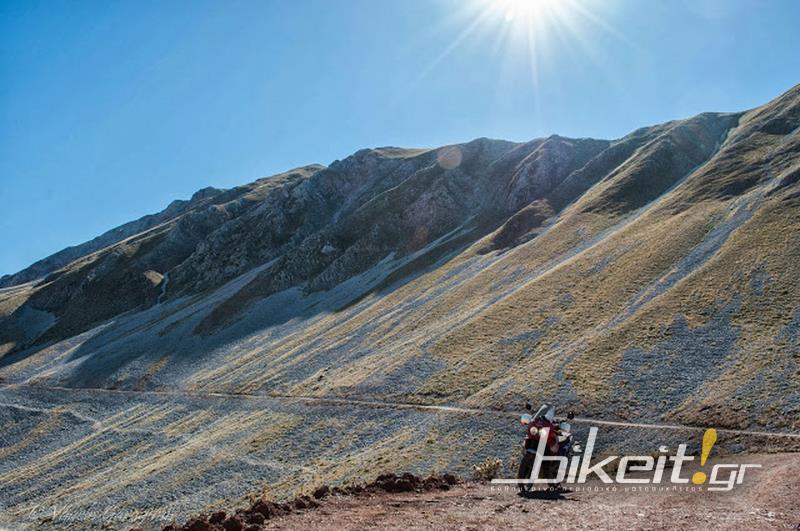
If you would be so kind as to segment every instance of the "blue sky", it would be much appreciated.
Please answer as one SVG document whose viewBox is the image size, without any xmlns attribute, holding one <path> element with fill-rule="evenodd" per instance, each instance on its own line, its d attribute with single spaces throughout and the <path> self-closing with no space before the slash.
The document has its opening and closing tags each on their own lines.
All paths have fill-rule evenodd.
<svg viewBox="0 0 800 531">
<path fill-rule="evenodd" d="M 2 0 L 0 10 L 0 274 L 12 272 L 66 246 L 77 244 L 117 225 L 158 210 L 204 186 L 229 187 L 310 162 L 328 163 L 367 146 L 433 147 L 483 136 L 520 140 L 551 134 L 615 138 L 641 126 L 710 110 L 737 111 L 763 103 L 800 82 L 800 3 L 796 0 L 398 0 L 118 1 Z M 532 9 L 511 4 L 527 1 L 542 3 Z"/>
</svg>

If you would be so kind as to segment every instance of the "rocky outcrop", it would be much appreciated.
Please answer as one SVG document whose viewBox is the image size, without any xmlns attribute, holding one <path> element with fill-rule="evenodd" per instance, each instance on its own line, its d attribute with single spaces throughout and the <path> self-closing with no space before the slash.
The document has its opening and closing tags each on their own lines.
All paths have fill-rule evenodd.
<svg viewBox="0 0 800 531">
<path fill-rule="evenodd" d="M 231 190 L 203 189 L 186 202 L 175 202 L 158 215 L 147 217 L 112 232 L 116 241 L 108 236 L 69 252 L 79 256 L 70 265 L 45 277 L 25 306 L 57 316 L 56 324 L 33 341 L 15 338 L 15 351 L 71 336 L 120 313 L 149 306 L 179 296 L 206 292 L 262 264 L 270 264 L 251 282 L 211 314 L 196 330 L 204 334 L 214 330 L 245 310 L 252 301 L 297 285 L 307 292 L 325 291 L 372 267 L 386 256 L 402 257 L 419 250 L 477 217 L 484 222 L 477 239 L 536 198 L 546 194 L 609 143 L 585 139 L 573 140 L 555 137 L 523 144 L 485 139 L 437 150 L 403 150 L 395 147 L 361 151 L 328 167 L 309 166 Z M 457 153 L 458 164 L 444 163 L 442 152 Z M 163 285 L 154 284 L 149 271 L 169 280 Z M 51 269 L 62 262 L 52 258 Z"/>
</svg>

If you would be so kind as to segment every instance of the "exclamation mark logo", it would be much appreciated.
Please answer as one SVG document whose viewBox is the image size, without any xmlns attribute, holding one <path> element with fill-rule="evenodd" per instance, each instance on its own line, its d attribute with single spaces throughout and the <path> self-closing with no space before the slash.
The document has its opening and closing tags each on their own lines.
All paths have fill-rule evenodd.
<svg viewBox="0 0 800 531">
<path fill-rule="evenodd" d="M 713 446 L 717 439 L 717 431 L 713 428 L 709 428 L 704 434 L 702 443 L 701 466 L 704 466 L 707 460 Z M 691 476 L 692 483 L 696 485 L 701 485 L 706 481 L 707 477 L 705 473 L 698 471 Z"/>
</svg>

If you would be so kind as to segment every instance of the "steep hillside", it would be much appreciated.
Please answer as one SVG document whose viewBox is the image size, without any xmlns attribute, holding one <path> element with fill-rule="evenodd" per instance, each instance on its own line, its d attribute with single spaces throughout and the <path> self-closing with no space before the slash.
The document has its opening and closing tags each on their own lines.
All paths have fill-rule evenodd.
<svg viewBox="0 0 800 531">
<path fill-rule="evenodd" d="M 436 150 L 373 149 L 361 151 L 326 168 L 313 165 L 227 191 L 207 190 L 156 215 L 130 224 L 80 247 L 86 254 L 35 282 L 3 290 L 3 379 L 81 386 L 352 396 L 499 406 L 534 389 L 598 414 L 711 420 L 724 425 L 793 425 L 799 414 L 797 353 L 798 293 L 797 249 L 800 89 L 795 89 L 765 106 L 743 114 L 706 114 L 641 130 L 615 141 L 552 137 L 521 144 L 484 139 Z M 758 411 L 752 404 L 755 396 L 774 398 L 760 401 L 771 409 Z"/>
<path fill-rule="evenodd" d="M 34 503 L 54 481 L 72 485 L 76 494 L 89 486 L 69 479 L 89 469 L 99 496 L 109 471 L 121 499 L 151 480 L 167 493 L 165 470 L 181 470 L 181 489 L 237 458 L 234 474 L 260 475 L 246 463 L 266 467 L 287 492 L 300 484 L 266 462 L 293 440 L 309 453 L 284 455 L 284 462 L 319 467 L 339 479 L 381 467 L 387 455 L 407 463 L 466 466 L 468 458 L 496 453 L 498 440 L 449 430 L 446 420 L 424 421 L 400 410 L 384 417 L 352 411 L 352 403 L 453 405 L 484 410 L 513 410 L 526 400 L 549 400 L 597 419 L 797 433 L 800 424 L 800 86 L 761 107 L 743 113 L 710 113 L 641 129 L 614 141 L 552 137 L 517 143 L 486 139 L 431 150 L 368 149 L 326 166 L 307 166 L 230 190 L 212 190 L 43 261 L 5 280 L 0 293 L 0 375 L 15 427 L 8 463 L 20 470 L 0 479 L 20 503 Z M 311 416 L 325 434 L 306 434 L 302 409 L 280 405 L 280 400 L 334 400 Z M 139 399 L 70 400 L 73 388 L 99 388 Z M 179 507 L 179 515 L 218 498 L 221 491 L 211 487 L 202 497 Z M 470 436 L 470 455 L 450 456 L 445 452 L 458 438 Z M 510 432 L 487 420 L 486 432 L 507 438 Z M 317 464 L 309 464 L 318 443 L 327 445 Z M 178 407 L 174 393 L 201 401 Z M 749 450 L 754 443 L 736 440 L 730 451 Z M 132 471 L 129 460 L 144 460 L 149 469 Z M 73 439 L 61 427 L 79 425 Z M 266 401 L 261 408 L 237 395 Z M 42 481 L 40 494 L 28 481 Z"/>
</svg>

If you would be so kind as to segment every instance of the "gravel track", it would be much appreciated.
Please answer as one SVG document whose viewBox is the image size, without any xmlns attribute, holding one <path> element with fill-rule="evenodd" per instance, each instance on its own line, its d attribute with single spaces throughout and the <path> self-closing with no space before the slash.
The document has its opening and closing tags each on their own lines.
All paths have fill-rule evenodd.
<svg viewBox="0 0 800 531">
<path fill-rule="evenodd" d="M 493 409 L 470 408 L 454 406 L 419 404 L 404 402 L 356 399 L 335 397 L 324 397 L 289 395 L 266 395 L 239 393 L 176 391 L 146 391 L 92 388 L 71 388 L 55 386 L 0 385 L 0 389 L 6 387 L 13 388 L 26 387 L 65 392 L 83 392 L 162 396 L 166 397 L 177 396 L 188 398 L 248 399 L 268 399 L 282 401 L 295 401 L 341 405 L 351 405 L 397 409 L 409 409 L 447 413 L 479 414 L 498 415 L 516 418 L 520 413 Z M 664 430 L 705 431 L 708 427 L 673 424 L 632 422 L 605 420 L 593 418 L 575 417 L 571 422 L 576 423 L 608 426 Z M 735 435 L 745 435 L 763 437 L 780 437 L 800 439 L 800 433 L 778 432 L 758 430 L 748 430 L 717 428 L 717 432 Z"/>
</svg>

